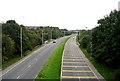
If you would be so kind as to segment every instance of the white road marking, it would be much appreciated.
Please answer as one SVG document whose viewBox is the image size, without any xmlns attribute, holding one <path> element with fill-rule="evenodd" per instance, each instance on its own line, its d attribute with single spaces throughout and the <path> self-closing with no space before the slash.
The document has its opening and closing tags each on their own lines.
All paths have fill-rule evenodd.
<svg viewBox="0 0 120 81">
<path fill-rule="evenodd" d="M 22 58 L 20 62 L 18 60 L 18 63 L 16 64 L 11 68 L 1 75 L 0 76 L 1 77 L 7 73 L 18 65 L 24 61 L 32 55 L 30 55 L 28 56 L 24 58 L 23 57 L 23 61 Z M 40 50 L 41 49 L 43 49 L 43 47 L 42 47 L 36 51 L 31 54 L 33 54 Z M 53 46 L 52 42 L 50 43 L 48 44 L 50 44 L 49 47 L 49 48 Z M 46 50 L 41 51 L 44 52 Z M 38 60 L 37 58 L 36 62 Z M 43 46 L 45 47 L 44 44 Z M 51 44 L 52 44 L 52 45 L 51 46 Z M 48 48 L 47 47 L 47 49 L 48 49 Z"/>
<path fill-rule="evenodd" d="M 77 66 L 74 67 L 77 68 Z"/>
<path fill-rule="evenodd" d="M 29 55 L 29 56 L 25 58 L 18 63 L 8 70 L 3 74 L 0 76 L 1 77 L 7 73 L 18 65 L 24 61 L 32 55 Z"/>
<path fill-rule="evenodd" d="M 21 78 L 19 77 L 21 76 L 17 76 L 17 79 Z"/>
<path fill-rule="evenodd" d="M 99 80 L 96 74 L 95 73 L 86 61 L 85 61 L 88 66 L 96 78 Z M 85 58 L 84 57 L 84 59 L 85 59 Z"/>
<path fill-rule="evenodd" d="M 35 60 L 37 61 L 39 59 L 36 58 Z"/>
<path fill-rule="evenodd" d="M 31 65 L 27 66 L 30 67 L 31 67 Z"/>
<path fill-rule="evenodd" d="M 36 78 L 38 75 L 38 74 L 34 77 Z"/>
<path fill-rule="evenodd" d="M 79 60 L 81 60 L 79 63 L 81 63 L 88 65 L 86 66 L 90 68 L 90 71 L 83 70 L 83 71 L 80 70 L 80 71 L 81 72 L 91 72 L 95 75 L 93 76 L 65 76 L 61 75 L 61 78 L 80 78 L 78 79 L 83 78 L 97 78 L 98 80 L 98 78 L 95 73 L 86 61 L 87 60 L 83 61 L 85 58 L 85 56 L 82 56 L 82 53 L 80 57 L 81 57 L 83 58 Z M 71 54 L 72 57 L 71 58 L 72 61 L 76 61 L 77 62 L 72 62 L 70 61 L 66 62 L 62 60 L 62 66 L 61 68 L 63 68 L 63 63 L 78 63 L 77 61 L 76 59 L 73 59 L 73 57 L 77 57 L 79 55 L 75 54 L 77 55 L 73 54 L 75 55 Z M 60 71 L 67 72 L 75 72 L 73 71 L 80 72 L 75 70 L 63 70 L 63 69 Z M 63 54 L 64 55 L 62 58 L 63 60 L 63 57 L 64 57 L 65 60 L 65 56 L 64 51 Z M 77 66 L 74 67 L 77 68 Z M 65 48 L 64 49 L 65 51 Z M 69 56 L 69 58 L 70 58 L 70 57 Z M 62 75 L 62 72 L 61 73 Z"/>
<path fill-rule="evenodd" d="M 37 50 L 32 53 L 35 53 L 39 50 Z"/>
<path fill-rule="evenodd" d="M 82 78 L 80 79 L 84 78 L 82 79 L 88 79 L 93 78 L 91 79 L 96 79 L 96 77 L 94 76 L 62 76 L 62 78 L 78 78 L 76 79 Z"/>
</svg>

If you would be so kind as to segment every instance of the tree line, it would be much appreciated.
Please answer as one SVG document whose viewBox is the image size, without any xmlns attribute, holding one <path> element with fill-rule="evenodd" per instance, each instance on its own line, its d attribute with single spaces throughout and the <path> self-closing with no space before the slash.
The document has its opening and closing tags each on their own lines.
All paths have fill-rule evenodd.
<svg viewBox="0 0 120 81">
<path fill-rule="evenodd" d="M 72 33 L 69 33 L 67 29 L 60 29 L 57 27 L 51 27 L 47 26 L 45 27 L 41 26 L 36 28 L 29 28 L 23 25 L 19 25 L 15 20 L 9 20 L 5 23 L 2 23 L 2 61 L 3 63 L 9 61 L 10 59 L 15 58 L 18 56 L 20 56 L 21 52 L 21 44 L 22 46 L 22 51 L 23 55 L 28 51 L 33 49 L 35 47 L 39 45 L 43 45 L 41 44 L 44 43 L 46 41 L 50 41 L 52 39 L 56 39 L 65 35 L 69 35 Z M 43 43 L 42 40 L 42 36 L 43 38 Z M 22 34 L 22 38 L 21 36 Z M 67 33 L 64 33 L 65 32 Z"/>
<path fill-rule="evenodd" d="M 120 77 L 119 79 L 120 73 L 120 61 L 119 63 L 120 59 L 120 11 L 114 10 L 115 11 L 111 11 L 110 14 L 99 20 L 98 21 L 98 26 L 97 26 L 94 28 L 90 30 L 82 30 L 78 33 L 81 33 L 78 35 L 78 39 L 81 46 L 82 47 L 86 49 L 87 49 L 87 50 L 95 60 L 103 64 L 110 69 L 114 69 L 115 72 L 116 70 L 115 75 L 116 79 L 118 79 L 118 81 L 120 81 Z"/>
</svg>

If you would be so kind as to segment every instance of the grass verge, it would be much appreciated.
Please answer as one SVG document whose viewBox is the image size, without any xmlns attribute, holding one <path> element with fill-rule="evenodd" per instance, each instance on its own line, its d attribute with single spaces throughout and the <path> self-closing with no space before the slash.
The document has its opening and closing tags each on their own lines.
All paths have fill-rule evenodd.
<svg viewBox="0 0 120 81">
<path fill-rule="evenodd" d="M 85 50 L 87 49 L 82 48 L 81 46 L 80 48 L 85 55 L 94 66 L 97 70 L 104 78 L 105 79 L 107 80 L 105 81 L 115 81 L 114 76 L 113 74 L 115 73 L 104 65 L 100 63 L 97 62 L 97 60 L 96 62 L 94 58 L 91 58 L 90 54 Z"/>
<path fill-rule="evenodd" d="M 17 62 L 23 58 L 30 54 L 34 51 L 41 47 L 43 45 L 39 45 L 35 47 L 30 51 L 28 51 L 22 55 L 24 56 L 22 58 L 19 54 L 19 56 L 17 56 L 13 57 L 15 56 L 11 57 L 12 58 L 7 61 L 3 63 L 2 64 L 2 70 L 6 69 L 8 67 L 13 64 Z"/>
<path fill-rule="evenodd" d="M 22 55 L 13 56 L 7 61 L 1 64 L 0 66 L 1 68 L 0 69 L 4 70 L 5 69 L 11 65 L 17 62 L 30 54 L 41 47 L 45 45 L 44 44 L 42 45 L 38 45 L 31 50 L 32 51 L 29 50 L 24 53 L 22 57 L 20 56 Z M 52 41 L 54 40 L 52 39 L 48 42 L 47 43 L 47 44 Z M 58 38 L 57 37 L 57 39 L 58 39 Z M 2 59 L 2 58 L 1 57 L 1 59 Z"/>
<path fill-rule="evenodd" d="M 65 44 L 70 37 L 67 38 L 60 43 L 55 49 L 50 56 L 43 67 L 43 68 L 40 72 L 36 78 L 36 81 L 47 81 L 49 78 L 49 81 L 51 80 L 52 81 L 59 81 L 60 79 L 61 65 L 62 54 L 64 49 Z"/>
</svg>

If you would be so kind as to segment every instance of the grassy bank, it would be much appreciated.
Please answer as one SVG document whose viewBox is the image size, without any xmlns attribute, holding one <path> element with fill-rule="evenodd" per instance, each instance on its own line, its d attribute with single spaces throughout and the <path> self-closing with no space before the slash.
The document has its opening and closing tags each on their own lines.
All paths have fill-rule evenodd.
<svg viewBox="0 0 120 81">
<path fill-rule="evenodd" d="M 38 80 L 43 81 L 47 81 L 49 78 L 49 81 L 51 80 L 52 81 L 59 81 L 60 77 L 61 67 L 61 63 L 62 55 L 64 48 L 65 44 L 70 37 L 67 38 L 60 43 L 55 49 L 50 56 L 43 67 L 43 68 L 40 72 L 36 78 L 36 81 L 40 81 Z"/>
<path fill-rule="evenodd" d="M 114 77 L 113 73 L 114 75 L 114 72 L 106 67 L 106 66 L 100 63 L 99 63 L 96 61 L 95 60 L 93 57 L 92 59 L 90 55 L 84 48 L 80 47 L 80 48 L 85 55 L 94 66 L 97 70 L 106 80 L 107 81 L 115 81 Z"/>
<path fill-rule="evenodd" d="M 30 51 L 28 51 L 25 53 L 24 53 L 22 57 L 19 55 L 14 57 L 14 56 L 10 58 L 12 59 L 10 59 L 6 62 L 2 63 L 2 70 L 3 70 L 13 64 L 17 62 L 23 58 L 30 54 L 34 51 L 41 47 L 43 45 L 39 45 L 37 46 Z"/>
</svg>

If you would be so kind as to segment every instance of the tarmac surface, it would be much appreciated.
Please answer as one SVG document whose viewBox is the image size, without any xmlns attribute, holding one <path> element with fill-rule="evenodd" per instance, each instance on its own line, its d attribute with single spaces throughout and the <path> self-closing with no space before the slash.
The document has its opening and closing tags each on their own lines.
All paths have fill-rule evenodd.
<svg viewBox="0 0 120 81">
<path fill-rule="evenodd" d="M 103 81 L 104 79 L 97 71 L 95 68 L 89 61 L 82 52 L 78 46 L 76 42 L 76 35 L 75 37 L 71 37 L 66 44 L 63 52 L 62 62 L 61 73 L 61 81 Z"/>
</svg>

